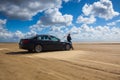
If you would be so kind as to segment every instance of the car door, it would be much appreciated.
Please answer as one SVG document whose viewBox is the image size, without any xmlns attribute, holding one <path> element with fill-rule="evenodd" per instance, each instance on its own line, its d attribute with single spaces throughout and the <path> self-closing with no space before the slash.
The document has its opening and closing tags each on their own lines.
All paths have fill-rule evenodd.
<svg viewBox="0 0 120 80">
<path fill-rule="evenodd" d="M 61 40 L 59 39 L 54 36 L 49 36 L 51 41 L 50 40 L 52 49 L 57 50 L 59 50 L 63 48 L 63 44 L 59 41 Z"/>
<path fill-rule="evenodd" d="M 44 50 L 52 50 L 53 46 L 52 42 L 49 37 L 48 35 L 44 35 L 44 37 L 43 35 L 41 40 L 42 40 L 43 47 L 44 45 Z"/>
<path fill-rule="evenodd" d="M 46 35 L 41 35 L 43 36 L 38 36 L 37 39 L 36 44 L 40 44 L 42 46 L 43 50 L 52 50 L 50 49 L 51 45 L 50 40 L 48 36 Z"/>
</svg>

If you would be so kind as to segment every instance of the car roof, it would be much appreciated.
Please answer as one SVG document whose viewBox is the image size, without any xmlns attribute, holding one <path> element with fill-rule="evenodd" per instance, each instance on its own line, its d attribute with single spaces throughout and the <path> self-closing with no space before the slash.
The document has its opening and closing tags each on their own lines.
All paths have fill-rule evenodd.
<svg viewBox="0 0 120 80">
<path fill-rule="evenodd" d="M 39 35 L 35 35 L 38 36 L 54 36 L 52 35 L 46 34 L 43 34 Z"/>
<path fill-rule="evenodd" d="M 37 35 L 34 37 L 45 36 L 52 36 L 54 35 L 44 34 L 40 34 L 42 35 Z M 54 37 L 56 37 L 55 35 Z"/>
</svg>

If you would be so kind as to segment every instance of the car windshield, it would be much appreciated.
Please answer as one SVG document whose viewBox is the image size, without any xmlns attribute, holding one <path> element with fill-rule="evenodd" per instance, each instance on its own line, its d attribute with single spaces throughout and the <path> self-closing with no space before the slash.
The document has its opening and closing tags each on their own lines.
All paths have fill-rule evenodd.
<svg viewBox="0 0 120 80">
<path fill-rule="evenodd" d="M 59 39 L 53 36 L 50 36 L 50 39 L 53 41 L 59 41 Z"/>
</svg>

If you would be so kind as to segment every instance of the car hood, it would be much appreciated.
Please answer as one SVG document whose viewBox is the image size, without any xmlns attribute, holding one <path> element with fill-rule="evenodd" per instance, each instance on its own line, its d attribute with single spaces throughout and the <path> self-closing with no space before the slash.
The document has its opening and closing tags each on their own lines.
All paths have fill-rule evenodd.
<svg viewBox="0 0 120 80">
<path fill-rule="evenodd" d="M 66 43 L 70 44 L 70 42 L 62 41 L 61 42 L 61 43 L 66 44 Z"/>
</svg>

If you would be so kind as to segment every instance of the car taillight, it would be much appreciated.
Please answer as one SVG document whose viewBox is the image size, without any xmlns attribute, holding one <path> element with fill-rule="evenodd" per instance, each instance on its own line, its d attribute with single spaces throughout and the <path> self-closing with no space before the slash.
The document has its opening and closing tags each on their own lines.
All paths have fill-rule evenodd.
<svg viewBox="0 0 120 80">
<path fill-rule="evenodd" d="M 23 44 L 25 44 L 29 43 L 29 40 L 23 40 Z"/>
</svg>

